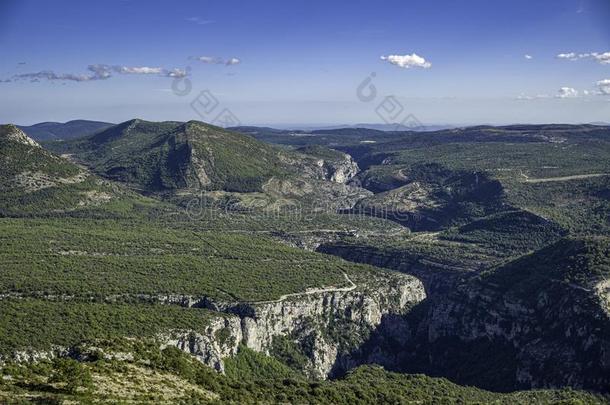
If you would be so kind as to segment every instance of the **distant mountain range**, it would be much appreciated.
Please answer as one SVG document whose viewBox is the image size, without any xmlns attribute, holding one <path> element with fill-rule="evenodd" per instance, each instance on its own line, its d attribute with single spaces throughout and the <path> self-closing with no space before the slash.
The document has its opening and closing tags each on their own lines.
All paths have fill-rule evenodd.
<svg viewBox="0 0 610 405">
<path fill-rule="evenodd" d="M 73 120 L 65 123 L 55 122 L 44 122 L 28 126 L 17 126 L 22 130 L 27 133 L 30 137 L 37 141 L 66 140 L 90 135 L 108 128 L 116 124 L 106 122 L 83 120 Z"/>
<path fill-rule="evenodd" d="M 229 129 L 249 134 L 258 133 L 271 134 L 302 133 L 306 134 L 310 133 L 317 134 L 322 132 L 341 130 L 368 130 L 384 132 L 430 132 L 458 128 L 478 127 L 474 125 L 454 125 L 448 124 L 432 125 L 408 126 L 397 124 L 359 123 L 352 125 L 341 125 L 283 126 L 278 128 L 251 126 L 234 127 Z M 41 142 L 59 140 L 68 140 L 88 136 L 107 129 L 116 124 L 106 122 L 80 119 L 66 122 L 43 122 L 31 125 L 16 125 L 34 140 Z M 590 122 L 588 125 L 605 126 L 610 126 L 610 122 Z M 521 126 L 531 126 L 526 124 Z"/>
<path fill-rule="evenodd" d="M 357 123 L 359 124 L 347 125 L 315 126 L 301 126 L 303 127 L 296 126 L 291 128 L 296 130 L 311 131 L 329 130 L 349 128 L 350 129 L 368 129 L 393 132 L 394 131 L 420 131 L 422 132 L 433 131 L 458 127 L 458 125 L 423 125 L 425 124 L 410 126 L 399 124 L 387 124 L 365 123 Z"/>
</svg>

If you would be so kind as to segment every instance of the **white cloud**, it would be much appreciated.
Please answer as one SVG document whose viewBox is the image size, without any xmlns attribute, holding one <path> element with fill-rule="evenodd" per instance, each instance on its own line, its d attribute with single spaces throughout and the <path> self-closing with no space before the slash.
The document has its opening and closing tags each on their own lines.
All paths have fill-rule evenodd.
<svg viewBox="0 0 610 405">
<path fill-rule="evenodd" d="M 528 54 L 525 54 L 524 57 L 526 60 L 532 60 L 533 58 L 534 57 Z"/>
<path fill-rule="evenodd" d="M 576 53 L 574 52 L 556 54 L 556 58 L 561 59 L 573 61 L 585 59 L 591 59 L 596 61 L 601 64 L 610 64 L 610 51 L 601 53 L 597 52 L 585 53 Z"/>
<path fill-rule="evenodd" d="M 224 64 L 224 62 L 222 58 L 209 56 L 200 56 L 198 57 L 193 57 L 192 59 L 199 61 L 206 64 Z"/>
<path fill-rule="evenodd" d="M 208 56 L 199 56 L 195 57 L 191 57 L 190 59 L 196 60 L 201 62 L 205 64 L 211 64 L 226 65 L 228 66 L 240 64 L 241 60 L 239 58 L 233 57 L 226 60 L 220 57 Z"/>
<path fill-rule="evenodd" d="M 405 69 L 416 67 L 427 69 L 433 65 L 431 63 L 425 60 L 425 58 L 414 53 L 410 55 L 395 55 L 381 56 L 381 60 L 387 61 L 387 62 Z"/>
<path fill-rule="evenodd" d="M 610 51 L 602 53 L 593 53 L 592 55 L 599 63 L 604 64 L 610 64 Z"/>
<path fill-rule="evenodd" d="M 162 74 L 164 71 L 164 69 L 157 67 L 140 67 L 118 66 L 113 66 L 113 70 L 118 73 L 123 74 Z"/>
<path fill-rule="evenodd" d="M 168 77 L 175 78 L 183 78 L 187 76 L 188 76 L 188 72 L 185 70 L 174 68 L 174 69 L 167 71 L 163 72 L 165 73 L 164 75 Z"/>
<path fill-rule="evenodd" d="M 518 100 L 531 100 L 555 98 L 560 99 L 566 99 L 586 97 L 597 95 L 610 95 L 610 79 L 604 79 L 596 82 L 596 89 L 585 89 L 581 91 L 574 88 L 565 86 L 560 88 L 556 94 L 552 96 L 545 94 L 541 94 L 533 96 L 524 94 L 523 93 L 516 98 Z"/>
<path fill-rule="evenodd" d="M 554 97 L 563 99 L 566 98 L 575 98 L 579 96 L 579 92 L 575 89 L 570 87 L 561 87 L 558 92 L 558 94 Z"/>
<path fill-rule="evenodd" d="M 30 82 L 36 82 L 42 79 L 52 81 L 67 81 L 82 82 L 100 80 L 108 79 L 111 75 L 109 71 L 103 67 L 105 65 L 89 65 L 88 70 L 92 73 L 86 74 L 58 73 L 48 70 L 36 72 L 18 74 L 13 76 L 11 80 L 17 81 L 22 80 L 30 80 Z"/>
<path fill-rule="evenodd" d="M 531 100 L 546 99 L 551 98 L 551 96 L 547 94 L 539 94 L 534 96 L 524 95 L 526 94 L 522 94 L 517 97 L 517 100 Z"/>
<path fill-rule="evenodd" d="M 603 79 L 605 80 L 601 80 L 596 83 L 599 90 L 599 94 L 604 95 L 610 95 L 610 79 Z"/>
<path fill-rule="evenodd" d="M 119 74 L 134 75 L 157 75 L 167 77 L 186 77 L 187 71 L 176 68 L 172 69 L 167 69 L 160 67 L 134 66 L 130 66 L 116 65 L 112 66 L 106 65 L 92 65 L 88 68 L 96 67 L 96 69 L 105 73 L 114 72 Z"/>
<path fill-rule="evenodd" d="M 109 65 L 105 64 L 91 64 L 86 69 L 91 73 L 85 74 L 58 73 L 48 70 L 14 75 L 11 79 L 4 80 L 9 81 L 30 80 L 30 82 L 36 82 L 41 80 L 58 81 L 66 81 L 83 82 L 101 80 L 105 80 L 111 78 L 113 73 L 128 75 L 156 75 L 165 77 L 178 78 L 187 76 L 187 71 L 175 68 L 170 70 L 159 67 L 133 66 Z"/>
<path fill-rule="evenodd" d="M 575 53 L 573 52 L 569 52 L 571 53 L 561 53 L 557 55 L 556 54 L 556 58 L 561 59 L 573 60 L 577 60 L 578 59 L 578 55 Z"/>
<path fill-rule="evenodd" d="M 94 76 L 95 76 L 100 79 L 106 79 L 111 77 L 112 68 L 108 65 L 102 64 L 93 64 L 88 66 L 88 70 L 92 72 L 93 72 Z"/>
</svg>

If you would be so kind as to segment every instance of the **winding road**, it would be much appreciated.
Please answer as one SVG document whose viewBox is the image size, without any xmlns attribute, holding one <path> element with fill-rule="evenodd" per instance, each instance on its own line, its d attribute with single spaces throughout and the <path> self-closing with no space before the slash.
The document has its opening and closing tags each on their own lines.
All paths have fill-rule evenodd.
<svg viewBox="0 0 610 405">
<path fill-rule="evenodd" d="M 262 304 L 279 303 L 284 301 L 289 298 L 294 297 L 304 296 L 322 293 L 342 292 L 346 292 L 354 290 L 357 286 L 349 277 L 344 271 L 343 276 L 350 285 L 345 287 L 336 287 L 314 288 L 306 289 L 306 291 L 297 293 L 293 293 L 281 295 L 279 299 L 275 300 L 265 301 L 256 301 L 250 303 L 254 304 Z"/>
<path fill-rule="evenodd" d="M 588 174 L 576 175 L 556 177 L 546 178 L 531 178 L 523 173 L 520 175 L 525 178 L 525 182 L 530 183 L 535 183 L 554 182 L 575 180 L 593 178 L 597 177 L 601 177 L 610 175 L 610 174 L 606 173 Z"/>
</svg>

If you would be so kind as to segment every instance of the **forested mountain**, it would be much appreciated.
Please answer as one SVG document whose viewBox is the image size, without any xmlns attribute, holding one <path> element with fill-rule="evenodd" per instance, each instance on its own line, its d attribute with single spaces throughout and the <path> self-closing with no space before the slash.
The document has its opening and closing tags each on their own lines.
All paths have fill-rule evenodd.
<svg viewBox="0 0 610 405">
<path fill-rule="evenodd" d="M 348 128 L 304 135 L 266 129 L 248 136 L 200 122 L 149 122 L 135 119 L 75 139 L 38 143 L 12 124 L 0 127 L 0 229 L 0 257 L 4 267 L 0 279 L 0 354 L 3 376 L 0 398 L 93 401 L 229 402 L 388 403 L 419 401 L 526 403 L 607 403 L 610 342 L 609 283 L 609 129 L 590 126 L 543 126 L 479 127 L 426 133 L 386 133 Z M 260 141 L 268 135 L 274 137 L 274 146 Z"/>
</svg>

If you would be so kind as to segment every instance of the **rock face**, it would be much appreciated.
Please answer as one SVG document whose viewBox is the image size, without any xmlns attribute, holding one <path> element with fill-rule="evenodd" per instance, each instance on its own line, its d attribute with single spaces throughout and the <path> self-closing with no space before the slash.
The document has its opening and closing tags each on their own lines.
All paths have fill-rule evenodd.
<svg viewBox="0 0 610 405">
<path fill-rule="evenodd" d="M 461 282 L 453 277 L 453 285 L 436 283 L 432 274 L 427 281 L 427 288 L 433 292 L 414 312 L 384 320 L 364 345 L 346 356 L 341 372 L 347 371 L 354 364 L 375 362 L 396 371 L 444 376 L 458 383 L 499 391 L 540 388 L 572 387 L 610 392 L 610 323 L 608 278 L 599 279 L 608 260 L 606 239 L 591 244 L 589 251 L 597 255 L 589 256 L 581 241 L 565 239 L 536 253 L 516 260 L 485 274 Z M 370 251 L 369 263 L 382 264 L 383 258 Z"/>
<path fill-rule="evenodd" d="M 403 369 L 406 363 L 419 364 L 422 369 L 442 374 L 458 381 L 498 390 L 506 390 L 561 387 L 567 386 L 605 391 L 610 391 L 610 319 L 604 310 L 601 298 L 584 289 L 561 282 L 554 282 L 543 291 L 538 291 L 528 300 L 515 297 L 512 291 L 501 291 L 495 286 L 474 280 L 446 297 L 437 298 L 430 302 L 423 320 L 416 324 L 410 322 L 415 331 L 410 341 L 404 342 L 402 364 L 394 364 Z M 470 364 L 470 375 L 465 374 L 462 364 Z M 496 375 L 491 376 L 485 371 L 493 368 Z"/>
<path fill-rule="evenodd" d="M 5 125 L 0 125 L 0 140 L 4 138 L 9 140 L 15 142 L 21 143 L 26 145 L 40 148 L 40 145 L 35 141 L 29 137 L 20 129 L 14 125 L 10 124 Z"/>
<path fill-rule="evenodd" d="M 347 182 L 357 175 L 360 170 L 357 164 L 350 155 L 344 154 L 342 159 L 332 160 L 324 160 L 322 164 L 326 172 L 326 178 L 330 181 L 343 184 Z"/>
<path fill-rule="evenodd" d="M 242 340 L 242 333 L 240 319 L 236 317 L 227 316 L 214 318 L 204 331 L 176 333 L 161 338 L 164 342 L 163 347 L 174 346 L 196 357 L 198 360 L 220 372 L 224 372 L 224 364 L 222 359 L 228 357 L 235 355 Z"/>
<path fill-rule="evenodd" d="M 342 184 L 346 183 L 357 175 L 360 171 L 359 166 L 349 154 L 336 150 L 317 145 L 312 145 L 297 149 L 303 156 L 306 155 L 313 157 L 313 164 L 307 169 L 309 177 L 315 177 Z M 318 167 L 318 170 L 312 170 L 310 169 Z"/>
<path fill-rule="evenodd" d="M 275 337 L 283 336 L 288 337 L 304 350 L 302 346 L 305 342 L 310 346 L 303 352 L 308 352 L 310 363 L 306 370 L 311 377 L 324 378 L 328 377 L 337 359 L 338 354 L 359 346 L 381 322 L 384 315 L 403 313 L 426 297 L 421 283 L 412 277 L 399 275 L 391 278 L 391 283 L 367 291 L 357 290 L 310 294 L 279 301 L 255 304 L 247 307 L 242 320 L 242 328 L 245 346 L 271 355 Z"/>
<path fill-rule="evenodd" d="M 390 314 L 404 314 L 414 305 L 422 301 L 425 297 L 423 286 L 418 280 L 410 276 L 392 273 L 384 279 L 375 279 L 364 288 L 354 286 L 341 288 L 331 291 L 312 291 L 285 297 L 276 301 L 252 303 L 215 303 L 203 300 L 199 304 L 210 309 L 239 315 L 212 322 L 206 331 L 188 332 L 176 337 L 166 338 L 165 345 L 175 346 L 196 356 L 200 360 L 220 371 L 224 369 L 222 358 L 235 355 L 240 343 L 251 349 L 268 354 L 273 354 L 275 341 L 279 338 L 286 339 L 308 358 L 304 370 L 310 377 L 325 378 L 330 375 L 338 359 L 364 342 L 379 325 L 384 317 Z"/>
</svg>

